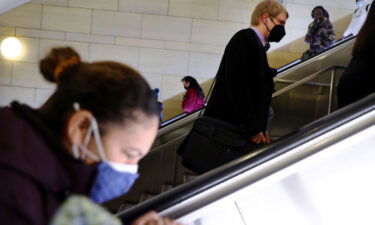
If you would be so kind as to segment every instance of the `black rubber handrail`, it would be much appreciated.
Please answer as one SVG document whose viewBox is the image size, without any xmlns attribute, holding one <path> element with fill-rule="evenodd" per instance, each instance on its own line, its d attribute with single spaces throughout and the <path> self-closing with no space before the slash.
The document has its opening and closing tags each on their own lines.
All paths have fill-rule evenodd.
<svg viewBox="0 0 375 225">
<path fill-rule="evenodd" d="M 283 66 L 278 68 L 277 71 L 279 73 L 283 72 L 292 68 L 308 60 L 313 59 L 320 56 L 326 52 L 343 44 L 357 37 L 355 36 L 350 36 L 342 40 L 336 42 L 331 48 L 327 49 L 312 57 L 306 60 L 297 59 Z M 181 120 L 181 119 L 185 118 L 191 114 L 182 113 L 166 121 L 161 124 L 160 128 L 164 128 L 168 126 L 169 125 Z M 197 110 L 198 111 L 202 110 L 206 107 L 201 108 L 203 109 Z"/>
<path fill-rule="evenodd" d="M 180 120 L 187 117 L 188 116 L 194 113 L 202 110 L 205 109 L 205 106 L 203 107 L 202 108 L 192 112 L 188 114 L 187 113 L 183 113 L 176 116 L 162 123 L 159 129 L 167 127 L 167 126 Z"/>
<path fill-rule="evenodd" d="M 169 208 L 202 192 L 245 172 L 287 152 L 339 127 L 363 115 L 375 110 L 375 93 L 361 100 L 324 117 L 278 140 L 272 144 L 263 148 L 262 152 L 250 158 L 244 157 L 209 172 L 198 177 L 192 181 L 161 194 L 152 199 L 148 200 L 118 214 L 124 224 L 129 224 L 137 217 L 151 210 L 155 210 L 159 212 Z"/>
<path fill-rule="evenodd" d="M 331 50 L 348 42 L 351 40 L 356 38 L 356 36 L 351 35 L 341 40 L 336 41 L 334 45 L 327 49 L 312 57 L 305 60 L 298 59 L 291 62 L 285 65 L 280 67 L 277 69 L 278 73 L 280 73 L 290 69 L 308 60 L 313 59 L 320 56 L 326 52 Z"/>
</svg>

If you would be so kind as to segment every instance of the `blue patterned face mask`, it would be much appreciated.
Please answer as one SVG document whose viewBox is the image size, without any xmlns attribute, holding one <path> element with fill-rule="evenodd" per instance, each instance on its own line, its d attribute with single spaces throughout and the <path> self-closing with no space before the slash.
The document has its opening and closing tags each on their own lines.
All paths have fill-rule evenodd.
<svg viewBox="0 0 375 225">
<path fill-rule="evenodd" d="M 98 167 L 99 172 L 94 185 L 91 191 L 90 197 L 94 202 L 98 203 L 102 203 L 109 200 L 122 195 L 128 192 L 133 184 L 139 176 L 137 172 L 138 165 L 128 165 L 111 162 L 102 162 Z M 124 166 L 128 167 L 127 171 L 124 170 Z M 118 168 L 116 170 L 116 164 Z"/>
<path fill-rule="evenodd" d="M 102 203 L 109 200 L 127 193 L 135 181 L 139 176 L 137 172 L 138 168 L 138 165 L 133 165 L 114 162 L 107 160 L 107 159 L 101 139 L 97 122 L 95 118 L 92 118 L 91 123 L 85 138 L 83 145 L 73 144 L 72 148 L 73 156 L 78 159 L 84 159 L 86 155 L 95 161 L 101 161 L 97 167 L 98 171 L 98 175 L 93 186 L 91 190 L 90 197 L 94 202 L 98 203 Z M 95 143 L 98 150 L 99 157 L 87 149 L 87 147 L 92 136 L 94 137 Z M 73 107 L 77 110 L 79 110 L 79 106 L 76 102 Z"/>
</svg>

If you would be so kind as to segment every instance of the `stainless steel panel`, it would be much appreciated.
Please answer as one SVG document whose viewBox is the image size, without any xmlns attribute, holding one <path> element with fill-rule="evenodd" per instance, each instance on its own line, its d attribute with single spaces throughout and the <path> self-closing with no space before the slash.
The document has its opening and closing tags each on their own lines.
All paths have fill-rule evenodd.
<svg viewBox="0 0 375 225">
<path fill-rule="evenodd" d="M 276 223 L 309 224 L 349 224 L 358 223 L 371 224 L 375 222 L 375 217 L 371 210 L 375 196 L 373 191 L 375 184 L 372 179 L 375 155 L 373 149 L 375 133 L 375 110 L 352 121 L 298 147 L 234 178 L 201 193 L 162 212 L 163 215 L 178 218 L 182 216 L 180 221 L 186 224 L 199 220 L 205 225 L 217 224 L 234 214 L 229 210 L 217 213 L 221 208 L 234 207 L 240 211 L 246 224 L 272 224 Z"/>
</svg>

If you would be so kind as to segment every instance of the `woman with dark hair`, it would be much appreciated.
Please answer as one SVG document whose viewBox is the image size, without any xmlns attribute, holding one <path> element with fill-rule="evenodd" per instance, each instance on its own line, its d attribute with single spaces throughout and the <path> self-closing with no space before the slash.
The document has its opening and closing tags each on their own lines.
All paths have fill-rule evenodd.
<svg viewBox="0 0 375 225">
<path fill-rule="evenodd" d="M 190 76 L 186 76 L 180 81 L 182 81 L 183 87 L 187 90 L 183 98 L 182 107 L 184 112 L 186 113 L 190 113 L 202 108 L 204 106 L 205 102 L 205 95 L 202 89 L 196 80 L 196 79 Z"/>
<path fill-rule="evenodd" d="M 343 73 L 339 83 L 337 91 L 338 97 L 338 107 L 340 108 L 352 103 L 374 92 L 375 92 L 375 74 L 373 66 L 375 61 L 375 3 L 373 2 L 371 6 L 366 20 L 357 36 L 357 38 L 352 51 L 352 58 L 347 70 Z"/>
<path fill-rule="evenodd" d="M 44 78 L 51 82 L 56 83 L 57 87 L 53 94 L 41 108 L 34 109 L 16 102 L 12 103 L 10 107 L 0 108 L 0 122 L 1 126 L 0 139 L 0 224 L 22 225 L 40 225 L 49 224 L 55 212 L 70 195 L 88 195 L 94 202 L 101 203 L 126 193 L 138 176 L 137 169 L 138 161 L 147 154 L 155 138 L 159 124 L 159 111 L 153 94 L 148 84 L 138 72 L 123 64 L 108 61 L 88 63 L 81 61 L 79 56 L 72 48 L 54 48 L 40 63 L 40 70 Z M 153 214 L 153 220 L 160 220 Z"/>
<path fill-rule="evenodd" d="M 315 55 L 327 49 L 333 45 L 335 40 L 335 33 L 333 29 L 333 26 L 329 19 L 329 15 L 327 11 L 321 6 L 316 6 L 311 13 L 311 17 L 315 20 L 308 26 L 308 31 L 305 37 L 305 42 L 309 44 L 309 50 L 305 52 L 303 57 L 304 59 Z"/>
</svg>

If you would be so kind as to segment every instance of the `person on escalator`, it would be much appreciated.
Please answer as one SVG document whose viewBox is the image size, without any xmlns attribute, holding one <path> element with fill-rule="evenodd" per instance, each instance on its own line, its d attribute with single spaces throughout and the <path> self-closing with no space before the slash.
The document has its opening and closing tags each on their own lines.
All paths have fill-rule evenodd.
<svg viewBox="0 0 375 225">
<path fill-rule="evenodd" d="M 375 62 L 375 5 L 374 1 L 371 5 L 367 18 L 357 36 L 357 38 L 352 51 L 352 58 L 347 68 L 340 78 L 339 84 L 337 89 L 338 107 L 340 108 L 350 104 L 370 94 L 375 92 L 375 75 L 373 63 Z"/>
<path fill-rule="evenodd" d="M 332 23 L 330 21 L 328 12 L 321 6 L 316 6 L 312 11 L 311 15 L 314 20 L 308 27 L 308 31 L 305 37 L 305 42 L 309 44 L 309 50 L 303 53 L 302 59 L 304 60 L 313 56 L 331 47 L 334 43 L 336 38 Z"/>
<path fill-rule="evenodd" d="M 160 92 L 159 88 L 155 88 L 154 90 L 153 88 L 154 95 L 156 100 L 159 107 L 159 112 L 160 118 L 159 116 L 160 121 L 160 125 L 162 123 L 163 113 L 163 103 L 158 100 L 159 96 L 159 92 Z"/>
<path fill-rule="evenodd" d="M 205 102 L 205 95 L 202 89 L 196 79 L 190 76 L 185 76 L 181 81 L 186 92 L 183 97 L 183 100 L 181 105 L 183 110 L 186 114 L 188 114 L 195 111 L 200 109 L 204 106 Z"/>
<path fill-rule="evenodd" d="M 121 195 L 128 191 L 138 176 L 138 161 L 147 154 L 155 138 L 159 124 L 159 110 L 149 85 L 139 73 L 126 65 L 109 61 L 88 63 L 80 61 L 80 56 L 70 47 L 53 49 L 39 64 L 43 77 L 57 85 L 56 90 L 41 108 L 36 109 L 14 102 L 8 107 L 0 108 L 0 122 L 1 126 L 0 139 L 0 224 L 25 225 L 47 225 L 59 207 L 72 195 L 88 195 L 95 203 L 101 203 Z M 152 213 L 140 218 L 156 222 L 164 219 Z"/>
<path fill-rule="evenodd" d="M 273 77 L 277 72 L 269 67 L 266 53 L 266 49 L 270 42 L 279 42 L 285 35 L 285 25 L 289 15 L 287 11 L 280 3 L 275 0 L 264 0 L 257 5 L 252 14 L 250 27 L 239 31 L 233 36 L 227 45 L 216 76 L 216 82 L 204 113 L 205 116 L 211 117 L 231 123 L 243 131 L 243 136 L 252 143 L 261 144 L 265 144 L 270 143 L 269 133 L 267 130 L 267 119 L 269 114 L 271 99 L 274 88 Z"/>
<path fill-rule="evenodd" d="M 368 12 L 372 2 L 372 0 L 356 0 L 356 3 L 357 7 L 353 14 L 351 22 L 346 30 L 343 35 L 342 39 L 352 35 L 357 35 L 361 28 L 367 17 Z"/>
</svg>

